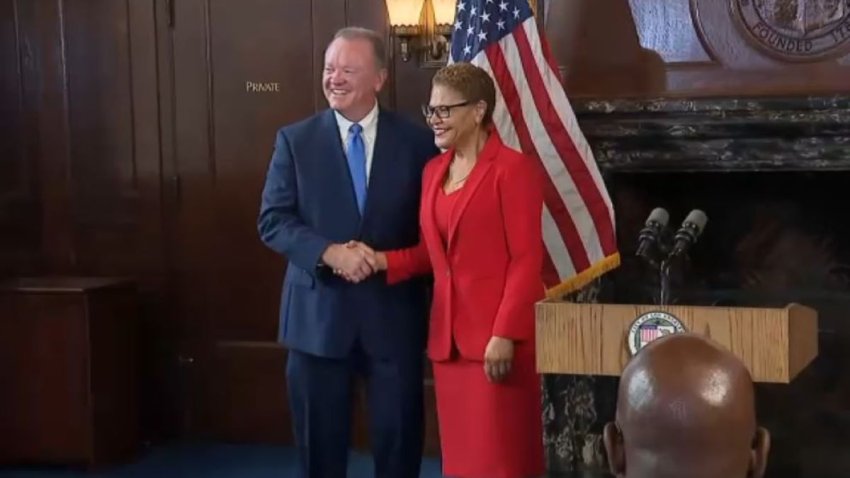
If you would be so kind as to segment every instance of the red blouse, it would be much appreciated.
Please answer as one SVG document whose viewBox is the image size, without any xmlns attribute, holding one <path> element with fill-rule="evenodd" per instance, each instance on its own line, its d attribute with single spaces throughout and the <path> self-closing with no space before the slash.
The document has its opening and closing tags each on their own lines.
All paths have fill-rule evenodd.
<svg viewBox="0 0 850 478">
<path fill-rule="evenodd" d="M 451 215 L 457 199 L 460 195 L 459 193 L 462 188 L 446 194 L 442 188 L 436 195 L 434 207 L 434 215 L 437 228 L 445 247 L 448 241 L 449 229 Z"/>
</svg>

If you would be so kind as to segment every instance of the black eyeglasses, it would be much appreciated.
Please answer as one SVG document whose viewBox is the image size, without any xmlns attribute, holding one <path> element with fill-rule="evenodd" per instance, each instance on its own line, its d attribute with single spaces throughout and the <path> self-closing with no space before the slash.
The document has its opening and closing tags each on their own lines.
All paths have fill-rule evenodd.
<svg viewBox="0 0 850 478">
<path fill-rule="evenodd" d="M 464 102 L 451 105 L 440 105 L 438 106 L 422 105 L 422 112 L 426 119 L 430 119 L 432 115 L 436 114 L 437 117 L 441 119 L 446 119 L 450 117 L 451 111 L 454 108 L 470 105 L 470 101 L 464 101 Z"/>
</svg>

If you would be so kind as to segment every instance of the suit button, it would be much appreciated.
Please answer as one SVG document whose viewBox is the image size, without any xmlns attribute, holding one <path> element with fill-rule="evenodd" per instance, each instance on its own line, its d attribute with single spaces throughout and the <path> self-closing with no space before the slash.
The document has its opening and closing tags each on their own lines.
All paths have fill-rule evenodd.
<svg viewBox="0 0 850 478">
<path fill-rule="evenodd" d="M 446 276 L 450 276 L 451 274 L 450 270 L 447 270 L 446 272 Z"/>
</svg>

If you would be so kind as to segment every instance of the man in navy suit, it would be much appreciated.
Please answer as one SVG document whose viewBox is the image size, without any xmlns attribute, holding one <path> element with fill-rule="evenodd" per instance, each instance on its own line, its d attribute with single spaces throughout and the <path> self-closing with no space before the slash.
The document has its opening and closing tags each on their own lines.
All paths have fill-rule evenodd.
<svg viewBox="0 0 850 478">
<path fill-rule="evenodd" d="M 382 273 L 373 275 L 373 258 L 360 249 L 345 246 L 354 239 L 384 251 L 416 245 L 419 238 L 418 217 L 422 167 L 438 153 L 431 131 L 378 106 L 377 96 L 387 77 L 384 42 L 379 34 L 357 27 L 340 30 L 325 52 L 323 87 L 330 109 L 279 130 L 262 197 L 258 228 L 264 244 L 288 260 L 282 293 L 279 338 L 289 350 L 287 366 L 288 393 L 303 477 L 340 478 L 346 476 L 350 431 L 353 379 L 360 374 L 367 383 L 369 426 L 377 478 L 418 478 L 423 446 L 423 361 L 427 324 L 427 289 L 421 280 L 388 287 Z"/>
</svg>

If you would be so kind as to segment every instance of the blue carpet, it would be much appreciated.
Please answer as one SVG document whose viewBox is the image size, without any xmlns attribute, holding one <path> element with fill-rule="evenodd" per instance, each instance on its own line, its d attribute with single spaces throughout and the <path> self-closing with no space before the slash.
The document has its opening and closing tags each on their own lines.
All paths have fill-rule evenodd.
<svg viewBox="0 0 850 478">
<path fill-rule="evenodd" d="M 139 478 L 146 477 L 263 478 L 283 478 L 296 476 L 296 453 L 294 449 L 285 447 L 257 445 L 191 444 L 179 444 L 150 450 L 141 456 L 135 463 L 102 471 L 88 473 L 76 470 L 36 467 L 16 468 L 0 467 L 0 478 Z M 370 456 L 353 452 L 349 461 L 348 478 L 373 478 L 373 464 Z M 420 478 L 441 478 L 439 460 L 424 459 Z"/>
</svg>

